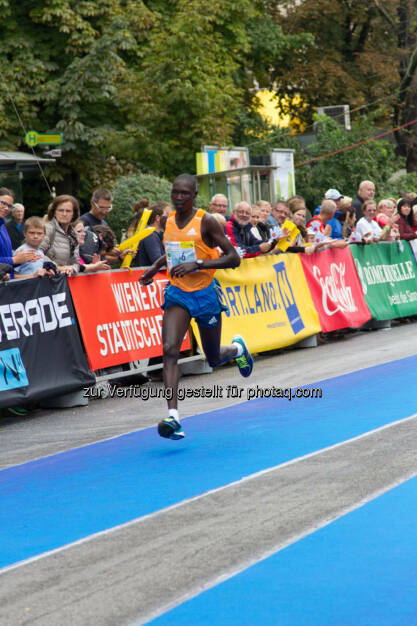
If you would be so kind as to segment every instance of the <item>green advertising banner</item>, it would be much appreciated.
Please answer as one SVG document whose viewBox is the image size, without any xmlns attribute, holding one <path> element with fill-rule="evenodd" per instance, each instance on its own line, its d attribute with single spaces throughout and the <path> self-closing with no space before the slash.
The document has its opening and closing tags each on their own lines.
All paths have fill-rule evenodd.
<svg viewBox="0 0 417 626">
<path fill-rule="evenodd" d="M 374 319 L 379 320 L 386 320 L 413 315 L 417 315 L 417 266 L 410 245 L 405 241 L 362 245 L 351 244 L 350 248 L 361 283 L 366 302 Z"/>
</svg>

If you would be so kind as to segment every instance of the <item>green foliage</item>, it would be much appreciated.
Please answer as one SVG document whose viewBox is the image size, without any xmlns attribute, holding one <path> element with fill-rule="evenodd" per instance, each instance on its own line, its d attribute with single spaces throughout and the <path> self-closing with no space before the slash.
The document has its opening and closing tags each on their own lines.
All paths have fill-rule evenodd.
<svg viewBox="0 0 417 626">
<path fill-rule="evenodd" d="M 336 188 L 345 195 L 356 197 L 358 186 L 362 180 L 372 180 L 375 184 L 377 196 L 380 197 L 380 190 L 387 188 L 387 183 L 393 172 L 403 166 L 403 160 L 395 156 L 395 144 L 387 140 L 381 139 L 368 142 L 349 150 L 341 152 L 333 156 L 297 167 L 295 171 L 297 192 L 304 196 L 309 207 L 315 207 L 320 201 L 327 188 Z M 339 124 L 327 116 L 317 116 L 318 129 L 316 142 L 309 147 L 305 160 L 337 151 L 341 149 L 377 135 L 378 131 L 374 126 L 370 118 L 362 118 L 359 123 L 352 124 L 352 131 L 347 131 Z"/>
<path fill-rule="evenodd" d="M 42 3 L 29 0 L 14 2 L 4 0 L 0 8 L 2 23 L 2 44 L 0 52 L 0 70 L 4 85 L 0 97 L 0 149 L 23 149 L 24 127 L 42 132 L 59 131 L 64 134 L 63 156 L 49 172 L 51 183 L 56 184 L 58 193 L 67 192 L 78 195 L 79 187 L 91 180 L 91 174 L 104 157 L 123 157 L 122 148 L 126 136 L 125 125 L 127 118 L 121 104 L 121 96 L 131 80 L 132 69 L 146 43 L 146 31 L 152 24 L 152 14 L 140 0 L 46 0 Z M 19 113 L 22 124 L 15 113 L 14 103 Z M 36 151 L 41 155 L 41 147 Z"/>
<path fill-rule="evenodd" d="M 404 172 L 398 175 L 394 175 L 377 189 L 377 195 L 379 200 L 385 197 L 390 197 L 399 198 L 410 192 L 417 193 L 417 174 L 413 172 L 408 173 Z"/>
<path fill-rule="evenodd" d="M 246 50 L 248 43 L 245 25 L 252 13 L 250 0 L 240 0 L 232 2 L 225 0 L 203 3 L 199 0 L 180 0 L 177 4 L 177 10 L 170 20 L 165 20 L 162 16 L 157 19 L 151 32 L 145 55 L 135 77 L 136 90 L 134 103 L 130 115 L 130 129 L 137 139 L 136 152 L 152 168 L 165 175 L 177 175 L 185 171 L 195 170 L 195 154 L 203 143 L 226 145 L 231 141 L 236 116 L 243 98 L 243 92 L 235 83 L 233 74 L 238 68 L 238 59 Z"/>
<path fill-rule="evenodd" d="M 250 44 L 249 52 L 241 59 L 241 76 L 246 77 L 243 81 L 248 91 L 248 96 L 253 85 L 254 77 L 261 88 L 276 89 L 275 80 L 281 69 L 293 64 L 296 57 L 307 55 L 314 44 L 314 36 L 308 32 L 304 32 L 297 34 L 284 33 L 282 26 L 272 16 L 267 2 L 261 4 L 256 18 L 248 21 L 247 28 Z"/>
<path fill-rule="evenodd" d="M 393 101 L 393 92 L 398 84 L 398 44 L 397 21 L 398 0 L 364 3 L 360 0 L 312 0 L 296 3 L 292 0 L 281 0 L 282 10 L 276 18 L 285 31 L 295 35 L 303 35 L 307 31 L 314 37 L 314 45 L 298 54 L 288 56 L 285 64 L 275 64 L 272 74 L 279 94 L 299 94 L 308 105 L 310 117 L 316 106 L 348 103 L 352 108 L 383 99 Z"/>
<path fill-rule="evenodd" d="M 201 208 L 207 211 L 208 211 L 209 207 L 209 203 L 210 203 L 209 199 L 202 197 L 201 195 L 197 195 L 197 196 L 195 200 L 195 207 L 197 208 Z"/>
<path fill-rule="evenodd" d="M 4 85 L 0 95 L 0 149 L 24 149 L 24 127 L 42 132 L 59 131 L 64 134 L 63 155 L 47 172 L 58 193 L 74 193 L 86 204 L 93 187 L 111 186 L 120 175 L 139 170 L 172 178 L 182 172 L 195 170 L 195 154 L 203 144 L 248 145 L 251 155 L 268 153 L 272 147 L 294 147 L 296 163 L 373 135 L 372 122 L 361 120 L 349 134 L 327 122 L 306 157 L 294 138 L 265 122 L 253 108 L 252 101 L 256 86 L 277 88 L 281 111 L 295 113 L 302 122 L 311 122 L 313 106 L 348 102 L 353 108 L 375 100 L 384 102 L 379 118 L 387 121 L 393 102 L 397 102 L 397 119 L 406 114 L 416 118 L 414 92 L 404 89 L 416 72 L 415 47 L 417 9 L 414 4 L 400 0 L 370 3 L 339 0 L 310 0 L 306 2 L 258 0 L 214 0 L 51 0 L 0 0 L 2 35 L 0 70 Z M 313 204 L 319 201 L 325 187 L 336 186 L 354 196 L 359 180 L 370 177 L 381 190 L 398 165 L 391 142 L 375 141 L 356 149 L 296 170 L 297 187 Z M 402 135 L 409 170 L 412 165 L 414 127 Z M 44 184 L 40 178 L 33 196 L 33 210 L 43 212 Z M 306 107 L 301 107 L 294 94 L 300 94 Z M 407 106 L 400 105 L 407 92 Z M 24 200 L 30 207 L 31 197 Z"/>
<path fill-rule="evenodd" d="M 171 183 L 167 180 L 153 175 L 139 173 L 120 177 L 116 181 L 112 192 L 114 196 L 113 209 L 108 215 L 107 221 L 120 240 L 122 229 L 126 229 L 134 214 L 131 209 L 135 203 L 145 198 L 149 200 L 150 205 L 156 202 L 164 201 L 170 202 Z"/>
</svg>

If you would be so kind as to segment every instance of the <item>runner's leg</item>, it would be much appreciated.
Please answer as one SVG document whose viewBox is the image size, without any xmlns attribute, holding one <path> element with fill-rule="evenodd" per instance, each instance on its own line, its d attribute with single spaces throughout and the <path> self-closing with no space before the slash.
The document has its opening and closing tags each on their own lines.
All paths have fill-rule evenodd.
<svg viewBox="0 0 417 626">
<path fill-rule="evenodd" d="M 237 356 L 238 348 L 234 345 L 222 346 L 220 345 L 221 337 L 221 332 L 222 322 L 221 324 L 221 317 L 219 322 L 216 327 L 209 328 L 198 325 L 203 349 L 210 366 L 214 368 L 225 362 L 233 359 Z"/>
<path fill-rule="evenodd" d="M 179 306 L 172 306 L 164 310 L 162 329 L 163 353 L 163 373 L 165 389 L 172 389 L 172 398 L 168 394 L 168 409 L 177 409 L 177 395 L 179 375 L 178 362 L 180 347 L 186 332 L 189 326 L 191 317 L 187 310 Z"/>
<path fill-rule="evenodd" d="M 232 340 L 232 344 L 227 346 L 220 346 L 221 334 L 221 317 L 218 326 L 209 328 L 199 325 L 199 329 L 201 338 L 202 346 L 207 358 L 208 362 L 211 367 L 216 367 L 234 358 L 242 376 L 247 377 L 252 373 L 253 365 L 253 358 L 248 349 L 243 338 L 239 335 L 235 335 Z"/>
</svg>

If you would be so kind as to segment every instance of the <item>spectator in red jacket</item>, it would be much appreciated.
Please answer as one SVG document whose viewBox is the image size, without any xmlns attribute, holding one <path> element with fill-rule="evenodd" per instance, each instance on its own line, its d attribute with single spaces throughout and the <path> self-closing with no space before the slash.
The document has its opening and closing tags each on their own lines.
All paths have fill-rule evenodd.
<svg viewBox="0 0 417 626">
<path fill-rule="evenodd" d="M 411 202 L 408 198 L 403 198 L 398 201 L 397 206 L 397 210 L 400 217 L 398 221 L 398 226 L 400 235 L 400 239 L 409 241 L 417 238 L 417 235 L 414 231 L 414 223 L 412 207 Z"/>
</svg>

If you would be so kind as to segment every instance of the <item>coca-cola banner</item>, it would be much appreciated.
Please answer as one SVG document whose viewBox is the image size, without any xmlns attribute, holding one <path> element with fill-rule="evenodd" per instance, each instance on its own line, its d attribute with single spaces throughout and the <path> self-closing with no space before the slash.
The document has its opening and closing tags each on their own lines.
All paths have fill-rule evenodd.
<svg viewBox="0 0 417 626">
<path fill-rule="evenodd" d="M 344 249 L 329 249 L 309 255 L 305 254 L 300 254 L 303 267 L 314 305 L 318 312 L 320 323 L 324 332 L 332 331 L 349 327 L 360 327 L 371 318 L 371 314 L 365 301 L 361 285 L 349 247 Z"/>
</svg>

